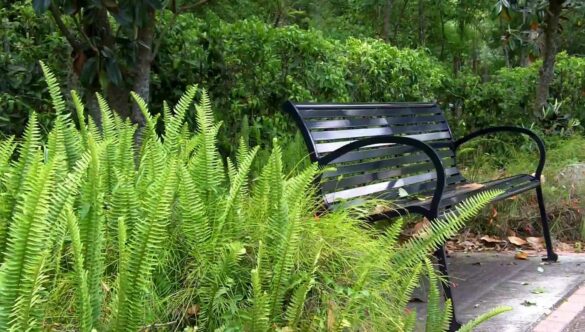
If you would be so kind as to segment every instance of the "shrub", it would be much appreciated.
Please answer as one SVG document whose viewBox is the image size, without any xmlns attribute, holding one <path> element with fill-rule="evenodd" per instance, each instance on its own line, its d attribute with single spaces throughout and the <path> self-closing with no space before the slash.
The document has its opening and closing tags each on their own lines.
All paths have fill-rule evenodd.
<svg viewBox="0 0 585 332">
<path fill-rule="evenodd" d="M 563 52 L 558 55 L 555 71 L 555 78 L 551 86 L 550 104 L 560 103 L 560 108 L 546 115 L 542 113 L 538 119 L 533 116 L 533 108 L 539 68 L 543 65 L 539 60 L 527 67 L 507 68 L 500 69 L 485 82 L 481 82 L 479 77 L 470 73 L 464 74 L 450 81 L 450 85 L 446 89 L 445 102 L 450 102 L 454 107 L 452 117 L 458 125 L 454 128 L 460 133 L 501 123 L 528 126 L 533 124 L 550 134 L 557 134 L 562 133 L 560 129 L 569 130 L 576 122 L 571 123 L 569 119 L 576 119 L 581 123 L 585 123 L 585 115 L 583 111 L 585 103 L 585 59 L 572 57 Z"/>
<path fill-rule="evenodd" d="M 281 105 L 287 99 L 324 102 L 433 100 L 440 91 L 447 74 L 442 65 L 431 56 L 419 50 L 400 49 L 376 39 L 361 40 L 352 38 L 343 41 L 327 38 L 318 30 L 304 30 L 294 26 L 275 28 L 254 19 L 228 23 L 209 16 L 203 20 L 186 15 L 178 18 L 176 25 L 163 46 L 166 51 L 161 53 L 160 64 L 165 70 L 160 72 L 156 81 L 159 86 L 154 96 L 155 101 L 170 94 L 179 95 L 181 87 L 190 82 L 199 82 L 208 87 L 217 108 L 225 111 L 216 114 L 223 121 L 225 134 L 240 132 L 244 120 L 249 127 L 250 141 L 263 146 L 270 145 L 273 137 L 280 137 L 284 144 L 290 141 L 295 129 L 294 124 L 281 112 Z M 231 151 L 234 144 L 233 135 L 220 135 L 222 151 Z"/>
<path fill-rule="evenodd" d="M 151 116 L 144 101 L 133 95 L 147 120 L 141 146 L 134 148 L 135 126 L 113 114 L 99 95 L 103 121 L 101 133 L 91 119 L 81 122 L 77 130 L 68 113 L 54 77 L 43 65 L 57 117 L 46 142 L 41 139 L 36 115 L 31 115 L 22 141 L 2 140 L 0 144 L 0 268 L 0 330 L 97 330 L 135 331 L 146 325 L 172 330 L 193 325 L 202 330 L 244 330 L 249 331 L 286 330 L 411 330 L 416 314 L 406 314 L 405 307 L 421 276 L 428 275 L 432 283 L 428 321 L 433 331 L 444 330 L 450 319 L 450 303 L 439 305 L 438 279 L 426 256 L 498 193 L 488 192 L 463 204 L 458 212 L 435 222 L 419 236 L 401 245 L 397 241 L 402 225 L 401 220 L 382 232 L 360 225 L 355 211 L 342 210 L 322 215 L 312 196 L 311 183 L 318 170 L 314 164 L 292 176 L 284 176 L 280 148 L 276 144 L 258 179 L 249 178 L 251 164 L 259 149 L 240 144 L 235 159 L 221 159 L 216 144 L 220 124 L 214 122 L 207 93 L 202 91 L 196 107 L 197 133 L 190 133 L 184 119 L 198 90 L 191 86 L 173 109 L 163 105 L 164 135 L 156 134 L 157 117 Z M 79 119 L 85 119 L 82 102 L 74 91 L 71 96 Z"/>
</svg>

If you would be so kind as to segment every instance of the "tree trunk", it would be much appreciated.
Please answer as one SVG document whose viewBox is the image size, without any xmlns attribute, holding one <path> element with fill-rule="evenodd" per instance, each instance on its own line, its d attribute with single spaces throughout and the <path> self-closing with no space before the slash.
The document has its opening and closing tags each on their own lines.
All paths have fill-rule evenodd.
<svg viewBox="0 0 585 332">
<path fill-rule="evenodd" d="M 394 44 L 397 45 L 398 45 L 398 33 L 400 26 L 401 22 L 401 18 L 404 16 L 406 7 L 407 7 L 409 0 L 404 0 L 404 2 L 395 24 L 394 31 Z"/>
<path fill-rule="evenodd" d="M 424 4 L 424 0 L 419 0 L 418 3 L 418 16 L 419 29 L 418 33 L 419 41 L 419 46 L 423 46 L 424 48 L 425 42 L 425 26 L 426 22 L 425 19 Z"/>
<path fill-rule="evenodd" d="M 439 6 L 440 6 L 439 10 L 441 29 L 441 46 L 439 59 L 444 61 L 445 42 L 446 38 L 445 31 L 445 26 L 443 10 L 442 2 L 439 2 Z"/>
<path fill-rule="evenodd" d="M 554 67 L 556 58 L 559 26 L 559 20 L 562 10 L 562 6 L 565 0 L 549 0 L 549 4 L 545 14 L 543 58 L 543 64 L 539 72 L 539 79 L 536 94 L 535 106 L 533 111 L 535 116 L 539 116 L 543 107 L 547 106 L 547 101 L 549 97 L 549 89 L 554 77 Z"/>
<path fill-rule="evenodd" d="M 393 4 L 393 0 L 387 0 L 385 5 L 384 7 L 383 28 L 383 37 L 386 42 L 390 42 L 390 28 L 391 30 L 390 22 L 392 11 Z"/>
<path fill-rule="evenodd" d="M 155 19 L 155 13 L 153 9 L 149 9 L 147 13 L 148 17 L 145 21 L 144 26 L 138 30 L 137 40 L 138 39 L 137 61 L 133 78 L 134 82 L 132 90 L 148 103 L 150 98 L 150 81 L 152 60 L 152 50 L 154 33 Z M 145 123 L 145 119 L 137 104 L 133 102 L 132 112 L 130 116 L 133 123 L 137 123 L 141 128 Z"/>
</svg>

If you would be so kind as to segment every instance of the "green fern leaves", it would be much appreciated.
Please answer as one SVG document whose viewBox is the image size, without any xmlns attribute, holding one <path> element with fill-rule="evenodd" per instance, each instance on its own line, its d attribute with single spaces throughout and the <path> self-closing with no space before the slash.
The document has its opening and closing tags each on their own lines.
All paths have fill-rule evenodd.
<svg viewBox="0 0 585 332">
<path fill-rule="evenodd" d="M 433 222 L 424 235 L 400 244 L 398 239 L 404 223 L 400 220 L 383 232 L 365 227 L 346 210 L 322 214 L 312 184 L 318 170 L 315 164 L 286 176 L 283 169 L 283 152 L 277 141 L 257 177 L 251 176 L 262 152 L 259 147 L 249 148 L 243 138 L 234 156 L 225 158 L 220 154 L 217 137 L 221 123 L 216 124 L 207 92 L 194 86 L 187 89 L 174 108 L 165 103 L 162 112 L 163 126 L 158 125 L 159 116 L 152 116 L 145 101 L 136 94 L 131 95 L 146 118 L 146 127 L 141 129 L 115 114 L 101 95 L 97 95 L 101 122 L 99 126 L 87 116 L 80 98 L 74 91 L 71 98 L 79 123 L 72 121 L 54 74 L 42 63 L 57 119 L 45 142 L 35 114 L 31 115 L 23 138 L 0 140 L 0 320 L 0 331 L 43 330 L 58 326 L 69 331 L 142 331 L 152 324 L 177 331 L 190 327 L 203 331 L 412 330 L 416 314 L 404 314 L 405 306 L 422 276 L 428 275 L 433 286 L 429 295 L 429 331 L 443 331 L 448 324 L 452 307 L 440 305 L 439 279 L 426 257 L 499 193 L 490 191 L 464 202 L 456 212 Z M 193 109 L 197 128 L 191 132 L 185 121 Z M 480 317 L 473 325 L 504 309 Z"/>
</svg>

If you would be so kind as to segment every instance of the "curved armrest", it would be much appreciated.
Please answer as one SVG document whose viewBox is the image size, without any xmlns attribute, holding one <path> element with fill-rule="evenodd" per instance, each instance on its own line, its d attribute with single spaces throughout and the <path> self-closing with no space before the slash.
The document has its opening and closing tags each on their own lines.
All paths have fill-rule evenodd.
<svg viewBox="0 0 585 332">
<path fill-rule="evenodd" d="M 440 158 L 434 149 L 430 146 L 422 141 L 413 138 L 398 136 L 386 135 L 388 136 L 379 136 L 367 138 L 355 141 L 341 147 L 329 153 L 325 156 L 318 159 L 319 166 L 323 166 L 327 165 L 336 159 L 345 154 L 352 151 L 366 146 L 378 144 L 398 144 L 412 146 L 424 152 L 429 157 L 435 168 L 437 175 L 437 185 L 435 189 L 431 203 L 431 207 L 430 211 L 432 216 L 437 216 L 438 208 L 446 183 L 446 177 L 444 167 Z"/>
<path fill-rule="evenodd" d="M 545 164 L 546 154 L 545 146 L 543 140 L 535 133 L 531 130 L 526 128 L 510 126 L 499 126 L 495 127 L 491 127 L 479 130 L 461 138 L 453 143 L 455 151 L 459 146 L 476 137 L 497 132 L 509 132 L 525 134 L 531 138 L 536 142 L 539 152 L 539 163 L 536 170 L 535 174 L 535 178 L 540 180 L 541 175 Z"/>
</svg>

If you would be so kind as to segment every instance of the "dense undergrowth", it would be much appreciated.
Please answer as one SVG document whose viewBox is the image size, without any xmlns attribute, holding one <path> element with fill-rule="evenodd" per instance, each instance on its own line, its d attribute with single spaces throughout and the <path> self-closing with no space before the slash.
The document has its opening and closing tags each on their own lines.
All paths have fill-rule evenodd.
<svg viewBox="0 0 585 332">
<path fill-rule="evenodd" d="M 451 304 L 440 305 L 440 279 L 427 255 L 483 207 L 498 192 L 487 192 L 462 204 L 459 211 L 433 223 L 418 236 L 404 243 L 398 242 L 402 221 L 381 232 L 360 223 L 357 209 L 323 213 L 312 194 L 312 181 L 319 170 L 312 164 L 291 177 L 283 172 L 281 148 L 276 144 L 258 177 L 250 178 L 250 167 L 260 148 L 249 148 L 242 141 L 234 159 L 223 160 L 217 149 L 217 133 L 221 124 L 214 122 L 206 92 L 191 86 L 172 110 L 165 104 L 163 111 L 164 135 L 155 131 L 159 118 L 151 116 L 144 101 L 133 95 L 148 121 L 139 147 L 134 147 L 135 126 L 113 114 L 101 96 L 102 130 L 84 116 L 84 107 L 75 91 L 71 95 L 79 120 L 79 129 L 72 120 L 55 79 L 45 68 L 57 119 L 46 140 L 42 139 L 36 114 L 31 115 L 23 139 L 10 138 L 0 141 L 0 330 L 7 331 L 41 330 L 132 331 L 148 328 L 177 331 L 190 326 L 200 331 L 350 330 L 405 331 L 413 329 L 416 313 L 405 310 L 411 294 L 423 275 L 431 280 L 428 303 L 427 331 L 442 331 L 449 325 Z M 198 130 L 193 134 L 184 121 L 198 92 L 199 100 L 195 105 Z M 500 308 L 466 326 L 466 330 L 506 308 Z"/>
</svg>

